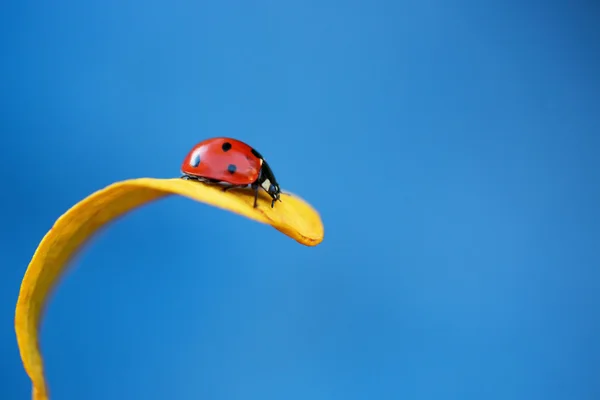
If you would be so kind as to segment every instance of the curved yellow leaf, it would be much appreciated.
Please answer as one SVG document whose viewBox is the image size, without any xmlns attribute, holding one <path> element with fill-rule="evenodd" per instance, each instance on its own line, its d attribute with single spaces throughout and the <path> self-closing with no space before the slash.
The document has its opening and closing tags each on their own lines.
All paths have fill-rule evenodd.
<svg viewBox="0 0 600 400">
<path fill-rule="evenodd" d="M 280 201 L 271 209 L 271 199 L 261 190 L 257 208 L 253 207 L 254 193 L 247 189 L 235 189 L 225 192 L 219 186 L 178 179 L 165 179 L 141 178 L 116 183 L 94 193 L 77 204 L 60 217 L 42 240 L 33 256 L 23 279 L 15 313 L 15 329 L 23 365 L 33 384 L 33 400 L 48 399 L 48 389 L 44 374 L 43 360 L 39 348 L 38 331 L 42 315 L 48 296 L 75 253 L 99 228 L 132 210 L 152 201 L 175 194 L 237 213 L 262 223 L 268 224 L 302 244 L 309 246 L 316 246 L 323 240 L 324 230 L 319 214 L 308 204 L 296 196 L 283 193 Z"/>
</svg>

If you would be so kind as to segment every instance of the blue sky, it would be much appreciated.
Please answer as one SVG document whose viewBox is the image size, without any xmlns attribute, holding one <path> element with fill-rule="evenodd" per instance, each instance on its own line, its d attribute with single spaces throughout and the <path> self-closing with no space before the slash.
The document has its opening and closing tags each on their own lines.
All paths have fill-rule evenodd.
<svg viewBox="0 0 600 400">
<path fill-rule="evenodd" d="M 169 198 L 136 211 L 104 231 L 80 255 L 52 298 L 43 326 L 42 344 L 51 391 L 56 399 L 448 399 L 591 399 L 600 397 L 599 288 L 600 190 L 600 78 L 598 6 L 573 3 L 442 1 L 283 1 L 161 2 L 155 1 L 51 2 L 7 0 L 0 5 L 0 141 L 4 207 L 0 208 L 0 399 L 29 399 L 30 386 L 18 355 L 13 326 L 14 308 L 22 276 L 38 243 L 59 215 L 90 193 L 116 181 L 139 177 L 175 177 L 188 148 L 207 137 L 229 135 L 250 143 L 266 156 L 283 188 L 303 196 L 322 213 L 326 239 L 318 248 L 305 248 L 267 226 L 182 198 Z"/>
</svg>

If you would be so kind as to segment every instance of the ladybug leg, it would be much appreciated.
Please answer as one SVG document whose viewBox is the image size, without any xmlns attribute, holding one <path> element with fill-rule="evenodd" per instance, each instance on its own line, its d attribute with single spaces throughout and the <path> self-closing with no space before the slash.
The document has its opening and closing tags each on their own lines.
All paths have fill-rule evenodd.
<svg viewBox="0 0 600 400">
<path fill-rule="evenodd" d="M 252 207 L 256 208 L 257 206 L 257 202 L 259 186 L 257 183 L 253 183 L 252 186 L 251 186 L 255 193 L 254 196 L 254 206 Z"/>
</svg>

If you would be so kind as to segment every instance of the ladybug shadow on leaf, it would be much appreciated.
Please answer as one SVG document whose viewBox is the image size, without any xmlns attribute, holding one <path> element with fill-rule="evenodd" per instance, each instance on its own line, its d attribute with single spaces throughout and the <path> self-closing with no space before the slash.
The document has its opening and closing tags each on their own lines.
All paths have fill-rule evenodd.
<svg viewBox="0 0 600 400">
<path fill-rule="evenodd" d="M 225 196 L 230 195 L 237 198 L 244 197 L 252 203 L 252 201 L 255 209 L 260 204 L 270 203 L 271 207 L 269 208 L 274 208 L 275 201 L 269 193 L 261 189 L 261 188 L 258 184 L 242 185 L 237 185 L 222 181 L 197 177 L 192 177 L 188 175 L 182 175 L 181 179 L 195 184 L 202 185 L 208 188 L 217 189 Z M 294 196 L 293 194 L 281 191 L 281 195 Z M 282 202 L 281 196 L 277 196 L 277 201 Z"/>
</svg>

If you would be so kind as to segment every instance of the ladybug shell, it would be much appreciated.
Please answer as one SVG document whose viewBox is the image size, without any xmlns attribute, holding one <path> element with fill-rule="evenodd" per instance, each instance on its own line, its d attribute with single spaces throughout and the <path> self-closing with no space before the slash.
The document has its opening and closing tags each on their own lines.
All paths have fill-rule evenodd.
<svg viewBox="0 0 600 400">
<path fill-rule="evenodd" d="M 262 156 L 251 147 L 245 143 L 235 139 L 229 138 L 212 138 L 203 141 L 194 146 L 187 155 L 182 164 L 181 169 L 184 174 L 226 182 L 235 185 L 241 185 L 252 184 L 258 179 L 263 162 Z"/>
</svg>

